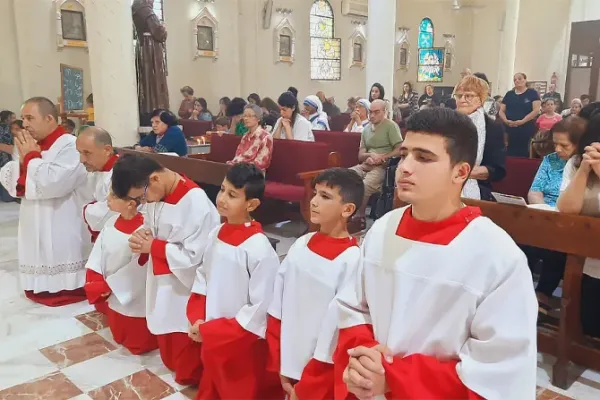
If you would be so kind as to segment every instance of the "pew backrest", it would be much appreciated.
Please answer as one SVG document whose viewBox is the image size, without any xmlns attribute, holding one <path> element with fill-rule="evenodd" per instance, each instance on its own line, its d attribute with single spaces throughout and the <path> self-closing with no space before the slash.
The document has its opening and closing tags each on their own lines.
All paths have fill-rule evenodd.
<svg viewBox="0 0 600 400">
<path fill-rule="evenodd" d="M 182 126 L 185 137 L 201 136 L 206 134 L 206 132 L 211 131 L 213 127 L 213 121 L 206 121 L 186 119 L 181 119 L 180 123 Z"/>
<path fill-rule="evenodd" d="M 304 181 L 298 177 L 298 174 L 303 172 L 327 169 L 329 160 L 330 150 L 329 145 L 325 143 L 301 141 L 281 139 L 274 139 L 273 144 L 273 154 L 271 164 L 266 173 L 266 177 L 267 181 L 277 182 L 302 186 Z"/>
<path fill-rule="evenodd" d="M 354 166 L 358 164 L 358 155 L 360 146 L 361 134 L 354 132 L 330 131 L 323 131 L 315 130 L 313 132 L 316 142 L 320 142 L 327 143 L 330 147 L 330 151 L 339 153 L 341 157 L 341 166 L 347 168 Z"/>
<path fill-rule="evenodd" d="M 537 159 L 514 157 L 506 157 L 505 165 L 506 169 L 506 177 L 500 181 L 492 183 L 493 191 L 505 194 L 522 197 L 526 199 L 528 193 L 541 162 L 541 160 Z"/>
<path fill-rule="evenodd" d="M 329 122 L 330 126 L 331 131 L 343 131 L 349 123 L 351 119 L 351 115 L 347 113 L 343 113 L 336 116 L 331 117 Z"/>
<path fill-rule="evenodd" d="M 241 140 L 241 136 L 237 136 L 232 134 L 225 134 L 221 136 L 214 134 L 211 136 L 210 151 L 207 155 L 207 160 L 224 163 L 233 159 L 238 146 Z"/>
</svg>

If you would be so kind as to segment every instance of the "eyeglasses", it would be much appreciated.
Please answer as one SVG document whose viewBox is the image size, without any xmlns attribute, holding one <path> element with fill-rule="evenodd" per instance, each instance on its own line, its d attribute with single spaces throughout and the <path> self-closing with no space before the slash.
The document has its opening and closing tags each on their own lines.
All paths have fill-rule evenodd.
<svg viewBox="0 0 600 400">
<path fill-rule="evenodd" d="M 463 99 L 468 103 L 474 102 L 472 101 L 476 99 L 479 97 L 475 94 L 471 93 L 456 93 L 452 96 L 456 99 L 455 100 L 459 101 Z"/>
</svg>

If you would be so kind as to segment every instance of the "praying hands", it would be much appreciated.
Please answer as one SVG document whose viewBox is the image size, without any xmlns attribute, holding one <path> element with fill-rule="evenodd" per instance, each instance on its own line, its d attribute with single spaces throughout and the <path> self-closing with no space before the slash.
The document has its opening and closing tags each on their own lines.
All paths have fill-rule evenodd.
<svg viewBox="0 0 600 400">
<path fill-rule="evenodd" d="M 380 345 L 370 348 L 361 346 L 347 351 L 350 357 L 348 365 L 344 371 L 343 376 L 344 383 L 347 385 L 348 391 L 356 396 L 361 400 L 371 399 L 376 396 L 383 395 L 389 391 L 385 376 L 385 370 L 383 366 L 383 358 L 388 363 L 393 363 L 393 356 L 390 350 L 385 346 Z"/>
<path fill-rule="evenodd" d="M 154 239 L 150 230 L 146 229 L 147 230 L 138 230 L 132 234 L 129 240 L 129 244 L 131 249 L 133 253 L 142 254 L 149 254 L 151 251 L 152 243 Z"/>
<path fill-rule="evenodd" d="M 19 153 L 20 161 L 23 162 L 27 154 L 31 152 L 40 152 L 41 149 L 36 140 L 32 137 L 30 133 L 25 130 L 22 130 L 15 135 L 15 144 L 17 147 Z"/>
</svg>

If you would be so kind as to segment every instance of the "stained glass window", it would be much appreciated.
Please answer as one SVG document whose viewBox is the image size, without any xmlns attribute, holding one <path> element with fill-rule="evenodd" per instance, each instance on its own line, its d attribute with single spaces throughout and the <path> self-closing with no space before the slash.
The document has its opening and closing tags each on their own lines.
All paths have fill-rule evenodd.
<svg viewBox="0 0 600 400">
<path fill-rule="evenodd" d="M 419 26 L 418 48 L 430 48 L 434 46 L 434 27 L 432 22 L 430 18 L 424 18 L 421 22 Z"/>
<path fill-rule="evenodd" d="M 327 0 L 315 0 L 311 8 L 310 15 L 311 60 L 311 79 L 316 80 L 341 80 L 341 39 L 334 38 L 334 17 L 333 10 L 330 4 Z"/>
<path fill-rule="evenodd" d="M 419 49 L 418 60 L 418 71 L 417 82 L 443 82 L 444 58 L 445 48 L 428 48 L 426 49 Z"/>
</svg>

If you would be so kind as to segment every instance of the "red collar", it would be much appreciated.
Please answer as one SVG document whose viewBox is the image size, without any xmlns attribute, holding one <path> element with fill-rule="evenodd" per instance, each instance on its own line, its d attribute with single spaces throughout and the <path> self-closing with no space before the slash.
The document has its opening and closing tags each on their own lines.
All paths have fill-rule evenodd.
<svg viewBox="0 0 600 400">
<path fill-rule="evenodd" d="M 117 154 L 113 154 L 102 168 L 100 172 L 107 172 L 111 171 L 114 165 L 118 159 L 118 155 Z"/>
<path fill-rule="evenodd" d="M 168 194 L 162 201 L 172 205 L 176 204 L 191 190 L 200 187 L 196 183 L 184 176 L 182 176 L 172 193 Z"/>
<path fill-rule="evenodd" d="M 245 242 L 248 239 L 258 233 L 264 233 L 260 222 L 253 221 L 245 224 L 233 224 L 225 223 L 219 231 L 218 235 L 218 239 L 233 246 L 238 246 Z"/>
<path fill-rule="evenodd" d="M 144 219 L 142 213 L 137 213 L 133 218 L 128 220 L 120 216 L 116 220 L 114 225 L 117 230 L 123 233 L 127 234 L 131 234 L 135 232 L 139 227 L 143 225 Z"/>
<path fill-rule="evenodd" d="M 312 236 L 307 245 L 307 246 L 311 251 L 324 258 L 331 261 L 335 260 L 339 255 L 349 248 L 358 245 L 357 239 L 353 237 L 341 238 L 334 238 L 319 232 L 317 232 Z"/>
<path fill-rule="evenodd" d="M 63 135 L 67 133 L 62 126 L 59 125 L 56 129 L 45 138 L 39 141 L 38 144 L 40 147 L 41 151 L 45 151 L 49 150 L 52 145 Z"/>
<path fill-rule="evenodd" d="M 412 214 L 412 207 L 409 207 L 405 212 L 396 231 L 396 235 L 411 240 L 419 241 L 432 244 L 447 245 L 462 232 L 471 221 L 482 215 L 481 210 L 477 207 L 468 206 L 461 209 L 453 215 L 444 220 L 435 222 L 426 222 L 415 219 Z"/>
</svg>

